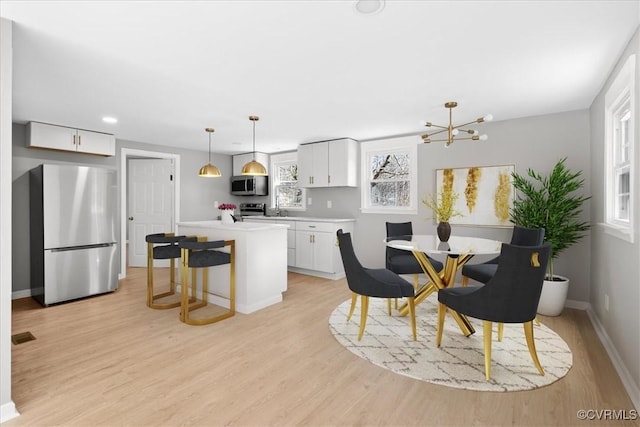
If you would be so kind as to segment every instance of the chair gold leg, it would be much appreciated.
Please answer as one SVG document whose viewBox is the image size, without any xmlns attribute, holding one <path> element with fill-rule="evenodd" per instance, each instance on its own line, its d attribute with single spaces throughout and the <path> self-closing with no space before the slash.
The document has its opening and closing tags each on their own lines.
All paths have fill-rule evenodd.
<svg viewBox="0 0 640 427">
<path fill-rule="evenodd" d="M 540 325 L 540 322 L 537 316 L 534 319 L 535 325 L 538 326 Z"/>
<path fill-rule="evenodd" d="M 534 363 L 538 371 L 541 375 L 545 374 L 543 369 L 539 361 L 536 350 L 533 332 L 533 323 L 531 321 L 523 323 L 525 335 L 528 347 L 529 350 Z"/>
<path fill-rule="evenodd" d="M 391 316 L 391 298 L 387 298 L 387 303 L 388 315 Z M 396 305 L 397 303 L 397 298 L 396 300 Z"/>
<path fill-rule="evenodd" d="M 504 329 L 504 323 L 500 322 L 499 324 L 498 322 L 498 341 L 501 342 L 502 342 Z"/>
<path fill-rule="evenodd" d="M 419 276 L 416 272 L 413 277 L 413 281 L 414 291 L 417 291 L 419 286 Z"/>
<path fill-rule="evenodd" d="M 407 300 L 409 308 L 411 327 L 413 340 L 416 341 L 417 339 L 416 321 L 415 310 L 415 298 L 413 297 L 408 297 Z"/>
<path fill-rule="evenodd" d="M 436 342 L 438 348 L 439 346 L 440 348 L 443 331 L 445 316 L 447 309 L 445 305 L 441 303 L 438 303 L 437 324 L 437 333 Z"/>
<path fill-rule="evenodd" d="M 350 310 L 347 317 L 347 321 L 349 321 L 352 316 L 356 306 L 356 303 L 358 295 L 356 293 L 352 293 Z"/>
<path fill-rule="evenodd" d="M 464 287 L 468 286 L 469 278 L 465 276 L 461 276 L 461 285 Z"/>
<path fill-rule="evenodd" d="M 398 299 L 396 298 L 394 298 L 394 308 L 397 309 L 398 309 Z"/>
<path fill-rule="evenodd" d="M 360 326 L 358 338 L 358 341 L 360 341 L 363 335 L 366 326 L 366 322 L 368 313 L 368 309 L 369 297 L 367 296 L 362 295 L 361 298 L 361 313 Z"/>
<path fill-rule="evenodd" d="M 490 379 L 491 371 L 491 356 L 492 334 L 492 322 L 484 320 L 483 323 L 484 352 L 485 352 L 484 358 L 485 360 L 485 376 L 487 381 L 491 380 Z"/>
</svg>

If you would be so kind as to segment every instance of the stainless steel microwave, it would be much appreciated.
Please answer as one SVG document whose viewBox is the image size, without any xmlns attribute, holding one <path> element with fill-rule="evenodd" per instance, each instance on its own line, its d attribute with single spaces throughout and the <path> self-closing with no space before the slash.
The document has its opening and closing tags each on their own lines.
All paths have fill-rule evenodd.
<svg viewBox="0 0 640 427">
<path fill-rule="evenodd" d="M 264 196 L 268 195 L 268 176 L 243 176 L 235 176 L 231 177 L 231 194 L 241 196 Z"/>
</svg>

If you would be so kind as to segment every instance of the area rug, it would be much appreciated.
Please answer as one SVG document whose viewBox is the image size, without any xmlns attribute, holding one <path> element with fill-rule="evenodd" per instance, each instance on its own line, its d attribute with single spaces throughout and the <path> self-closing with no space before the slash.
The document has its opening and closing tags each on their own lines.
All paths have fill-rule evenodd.
<svg viewBox="0 0 640 427">
<path fill-rule="evenodd" d="M 352 319 L 347 322 L 350 299 L 339 305 L 330 316 L 329 327 L 336 340 L 354 354 L 376 365 L 415 379 L 446 386 L 470 390 L 503 392 L 508 391 L 528 390 L 551 384 L 566 375 L 572 365 L 572 354 L 566 342 L 552 330 L 542 324 L 534 326 L 534 335 L 538 357 L 545 372 L 544 376 L 539 374 L 530 356 L 521 324 L 505 324 L 502 342 L 497 341 L 497 325 L 494 325 L 492 352 L 491 381 L 485 381 L 482 321 L 469 318 L 477 332 L 469 337 L 463 335 L 452 317 L 447 314 L 441 347 L 436 347 L 437 309 L 436 297 L 431 297 L 416 307 L 417 327 L 417 341 L 412 340 L 408 317 L 399 316 L 395 309 L 389 317 L 385 298 L 370 298 L 368 319 L 365 332 L 361 341 L 356 340 L 359 329 L 360 297 Z"/>
</svg>

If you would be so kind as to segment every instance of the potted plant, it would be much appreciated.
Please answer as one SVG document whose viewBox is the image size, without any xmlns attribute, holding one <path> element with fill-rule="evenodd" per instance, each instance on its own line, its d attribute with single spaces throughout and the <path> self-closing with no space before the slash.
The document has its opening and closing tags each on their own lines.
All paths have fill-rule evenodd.
<svg viewBox="0 0 640 427">
<path fill-rule="evenodd" d="M 572 172 L 565 165 L 566 157 L 557 162 L 549 176 L 545 177 L 531 169 L 527 171 L 528 178 L 516 173 L 512 174 L 514 186 L 519 193 L 514 201 L 510 214 L 511 223 L 530 228 L 545 228 L 545 240 L 551 244 L 551 253 L 548 265 L 548 271 L 543 288 L 538 309 L 539 314 L 551 316 L 556 316 L 561 313 L 565 303 L 569 282 L 566 277 L 555 275 L 553 261 L 565 250 L 581 239 L 590 227 L 588 223 L 580 220 L 583 203 L 591 197 L 573 194 L 583 187 L 584 181 L 581 177 L 582 171 Z"/>
<path fill-rule="evenodd" d="M 463 216 L 460 212 L 454 209 L 455 204 L 459 196 L 458 194 L 450 189 L 444 189 L 444 187 L 442 192 L 429 195 L 421 201 L 424 205 L 431 209 L 434 215 L 432 218 L 438 222 L 437 231 L 439 239 L 443 242 L 447 242 L 450 236 L 451 228 L 449 221 L 452 217 L 459 216 Z"/>
</svg>

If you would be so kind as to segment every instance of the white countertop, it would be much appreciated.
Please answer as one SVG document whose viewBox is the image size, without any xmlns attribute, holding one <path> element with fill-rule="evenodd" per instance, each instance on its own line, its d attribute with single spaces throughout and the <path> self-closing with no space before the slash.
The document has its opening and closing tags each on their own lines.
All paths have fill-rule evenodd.
<svg viewBox="0 0 640 427">
<path fill-rule="evenodd" d="M 256 231 L 273 229 L 278 228 L 288 228 L 289 226 L 285 224 L 264 223 L 238 222 L 234 223 L 224 224 L 219 220 L 207 220 L 205 221 L 194 221 L 178 222 L 177 225 L 179 226 L 200 228 L 219 229 L 245 231 Z"/>
<path fill-rule="evenodd" d="M 244 221 L 248 219 L 255 220 L 268 220 L 299 221 L 322 222 L 338 223 L 345 222 L 352 222 L 356 220 L 352 218 L 329 218 L 307 217 L 279 216 L 243 216 Z"/>
</svg>

